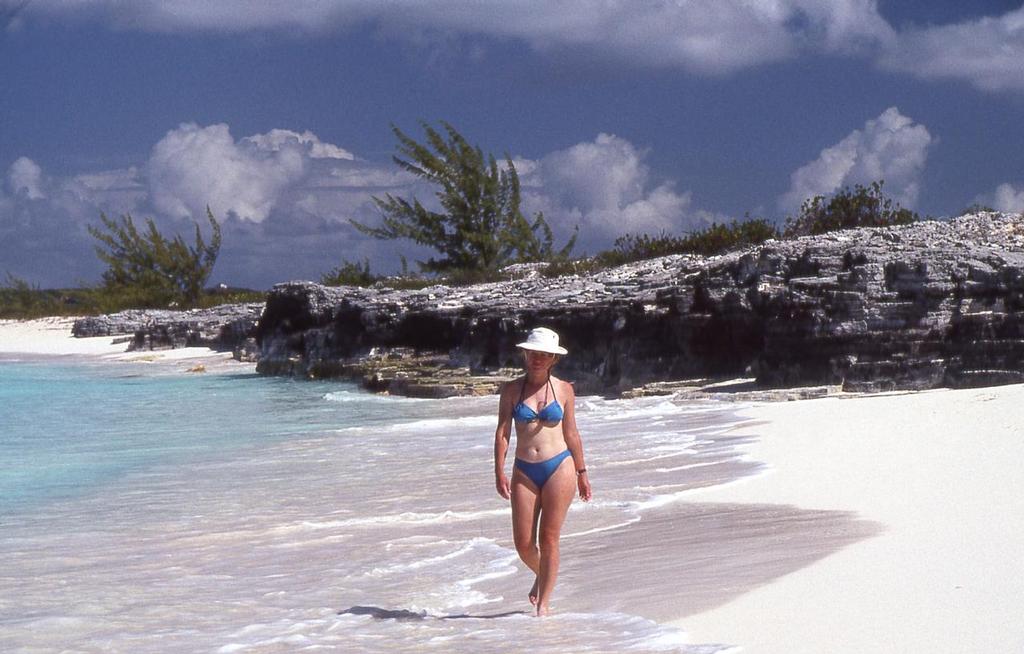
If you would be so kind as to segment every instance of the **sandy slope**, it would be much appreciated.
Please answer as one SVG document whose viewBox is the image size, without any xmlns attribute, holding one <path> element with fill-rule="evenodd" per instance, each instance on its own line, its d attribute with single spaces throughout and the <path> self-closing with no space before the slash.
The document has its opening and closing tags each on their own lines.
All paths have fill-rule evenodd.
<svg viewBox="0 0 1024 654">
<path fill-rule="evenodd" d="M 746 652 L 794 653 L 889 652 L 1024 652 L 1024 469 L 1024 385 L 997 388 L 814 400 L 758 406 L 747 413 L 752 419 L 769 421 L 745 429 L 761 436 L 748 450 L 751 457 L 769 463 L 772 469 L 764 475 L 694 494 L 693 502 L 783 504 L 808 509 L 851 510 L 884 526 L 881 534 L 853 544 L 813 564 L 746 593 L 718 608 L 681 618 L 674 623 L 688 631 L 692 642 L 726 642 L 741 645 Z"/>
</svg>

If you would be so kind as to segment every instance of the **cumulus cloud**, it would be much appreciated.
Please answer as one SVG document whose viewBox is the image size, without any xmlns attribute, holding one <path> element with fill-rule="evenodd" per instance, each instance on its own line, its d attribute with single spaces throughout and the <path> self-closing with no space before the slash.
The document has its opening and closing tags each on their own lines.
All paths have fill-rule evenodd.
<svg viewBox="0 0 1024 654">
<path fill-rule="evenodd" d="M 152 149 L 149 159 L 138 166 L 109 170 L 88 170 L 64 177 L 46 175 L 40 166 L 24 156 L 9 165 L 0 162 L 0 211 L 0 274 L 7 270 L 44 287 L 96 282 L 103 267 L 93 253 L 95 242 L 85 227 L 97 224 L 100 213 L 117 216 L 129 212 L 137 218 L 154 217 L 161 231 L 191 235 L 193 217 L 201 221 L 208 203 L 223 227 L 224 245 L 212 280 L 262 287 L 287 278 L 316 278 L 345 259 L 373 261 L 374 270 L 394 271 L 394 252 L 423 259 L 420 246 L 380 242 L 360 234 L 347 221 L 353 218 L 370 224 L 378 219 L 371 197 L 389 192 L 430 197 L 433 191 L 391 164 L 360 161 L 347 149 L 320 140 L 314 133 L 277 129 L 235 140 L 227 125 L 200 126 L 188 123 L 168 132 Z"/>
<path fill-rule="evenodd" d="M 538 49 L 581 49 L 635 63 L 682 67 L 699 73 L 720 74 L 787 58 L 802 50 L 849 53 L 892 41 L 892 29 L 878 13 L 876 0 L 776 0 L 767 3 L 744 0 L 718 0 L 714 2 L 595 2 L 591 0 L 519 0 L 512 2 L 466 2 L 462 0 L 391 0 L 298 0 L 286 3 L 253 3 L 246 0 L 222 0 L 205 4 L 188 0 L 139 0 L 128 4 L 114 0 L 80 0 L 74 4 L 58 0 L 38 0 L 31 8 L 37 13 L 94 15 L 121 28 L 157 31 L 184 30 L 248 31 L 253 30 L 299 30 L 316 33 L 371 23 L 387 27 L 388 34 L 421 39 L 425 31 L 433 30 L 441 38 L 450 33 L 519 39 Z"/>
<path fill-rule="evenodd" d="M 862 129 L 855 130 L 838 143 L 823 150 L 817 159 L 801 167 L 791 175 L 791 187 L 779 200 L 780 208 L 789 211 L 797 209 L 805 199 L 819 195 L 828 195 L 846 186 L 884 180 L 887 194 L 906 206 L 914 206 L 920 190 L 920 178 L 924 168 L 929 147 L 935 142 L 926 127 L 901 114 L 896 107 L 891 107 L 874 119 L 868 120 Z"/>
<path fill-rule="evenodd" d="M 5 187 L 10 193 L 0 193 L 0 259 L 15 274 L 39 284 L 53 286 L 96 281 L 102 268 L 93 253 L 94 241 L 85 226 L 97 223 L 100 212 L 156 218 L 160 230 L 190 235 L 192 218 L 201 219 L 208 203 L 223 226 L 224 244 L 212 281 L 263 287 L 284 279 L 314 278 L 347 260 L 369 259 L 374 271 L 395 272 L 399 253 L 414 261 L 432 256 L 424 247 L 404 241 L 381 242 L 356 232 L 348 219 L 376 225 L 380 217 L 371 198 L 390 193 L 436 205 L 435 188 L 392 164 L 363 161 L 340 146 L 324 143 L 310 133 L 281 130 L 235 139 L 226 125 L 200 126 L 188 123 L 168 132 L 153 148 L 148 163 L 124 169 L 85 171 L 63 178 L 50 176 L 27 158 L 10 166 Z M 681 232 L 722 218 L 694 207 L 691 193 L 677 191 L 672 183 L 655 179 L 645 160 L 647 153 L 621 137 L 601 133 L 594 139 L 533 159 L 514 160 L 522 180 L 524 213 L 543 211 L 562 243 L 579 225 L 579 251 L 591 252 L 609 247 L 623 233 Z"/>
<path fill-rule="evenodd" d="M 592 141 L 579 143 L 566 149 L 553 152 L 536 161 L 519 159 L 514 162 L 523 179 L 524 205 L 527 211 L 542 211 L 559 234 L 566 235 L 576 226 L 580 227 L 580 246 L 607 247 L 616 237 L 626 233 L 658 233 L 662 231 L 679 232 L 705 223 L 715 218 L 712 214 L 694 209 L 690 192 L 677 193 L 671 183 L 652 184 L 650 168 L 642 161 L 647 154 L 622 137 L 601 133 Z"/>
<path fill-rule="evenodd" d="M 26 157 L 21 157 L 9 166 L 5 194 L 0 185 L 0 276 L 9 273 L 44 287 L 52 287 L 72 284 L 98 277 L 99 271 L 98 261 L 92 251 L 92 244 L 85 228 L 85 221 L 90 216 L 95 219 L 92 209 L 65 189 L 62 180 L 47 175 L 38 164 Z"/>
<path fill-rule="evenodd" d="M 307 146 L 295 139 L 276 139 L 266 135 L 235 142 L 225 123 L 203 127 L 189 123 L 172 130 L 154 146 L 146 168 L 151 200 L 157 211 L 173 216 L 203 216 L 208 205 L 217 216 L 232 213 L 249 220 L 262 221 L 267 217 L 284 191 L 304 177 L 308 157 Z"/>
<path fill-rule="evenodd" d="M 310 158 L 317 159 L 333 159 L 350 160 L 354 159 L 354 155 L 345 149 L 333 144 L 323 142 L 314 134 L 307 130 L 301 133 L 283 129 L 273 129 L 266 133 L 251 136 L 242 140 L 254 144 L 257 148 L 267 151 L 279 152 L 284 147 L 289 147 L 299 144 L 304 148 Z"/>
<path fill-rule="evenodd" d="M 1024 13 L 1023 7 L 997 17 L 989 17 L 947 25 L 916 28 L 905 31 L 891 47 L 883 51 L 878 63 L 885 69 L 908 73 L 923 79 L 947 79 L 967 81 L 979 89 L 990 91 L 1024 91 Z"/>
<path fill-rule="evenodd" d="M 233 214 L 244 220 L 263 222 L 280 206 L 285 214 L 297 206 L 302 210 L 313 211 L 318 218 L 344 220 L 364 211 L 370 204 L 371 191 L 410 184 L 410 175 L 396 173 L 364 161 L 357 161 L 354 154 L 342 147 L 321 140 L 310 131 L 299 132 L 278 129 L 234 140 L 227 125 L 221 124 L 203 127 L 193 124 L 184 124 L 169 132 L 155 145 L 145 169 L 148 196 L 156 212 L 168 216 L 203 216 L 208 205 L 217 217 Z"/>
<path fill-rule="evenodd" d="M 26 157 L 20 157 L 11 164 L 8 171 L 7 180 L 8 187 L 14 195 L 22 194 L 31 199 L 40 199 L 45 197 L 42 188 L 42 170 L 34 161 Z"/>
</svg>

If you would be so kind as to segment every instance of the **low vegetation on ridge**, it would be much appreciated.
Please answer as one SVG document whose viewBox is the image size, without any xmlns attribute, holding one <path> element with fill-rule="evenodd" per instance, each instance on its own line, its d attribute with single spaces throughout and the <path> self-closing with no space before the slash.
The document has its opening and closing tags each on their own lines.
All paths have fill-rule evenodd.
<svg viewBox="0 0 1024 654">
<path fill-rule="evenodd" d="M 559 250 L 555 251 L 551 229 L 540 213 L 531 224 L 521 215 L 519 181 L 514 164 L 507 155 L 502 169 L 494 158 L 470 143 L 448 123 L 442 123 L 443 132 L 423 124 L 428 139 L 421 144 L 394 127 L 399 143 L 395 164 L 439 187 L 436 195 L 445 213 L 430 212 L 416 198 L 373 198 L 382 214 L 383 226 L 375 227 L 352 221 L 360 231 L 380 239 L 408 239 L 432 248 L 444 256 L 419 263 L 421 271 L 437 277 L 411 275 L 403 259 L 403 273 L 395 278 L 371 274 L 369 263 L 345 261 L 321 278 L 323 284 L 366 286 L 377 284 L 407 288 L 441 282 L 454 286 L 507 279 L 501 268 L 511 263 L 544 262 L 547 276 L 585 273 L 630 262 L 673 254 L 714 255 L 780 238 L 790 238 L 848 228 L 908 224 L 921 218 L 883 195 L 884 180 L 843 189 L 828 198 L 820 195 L 806 200 L 795 217 L 788 217 L 781 231 L 773 221 L 758 217 L 707 226 L 682 235 L 627 234 L 617 238 L 612 248 L 588 257 L 570 257 L 577 233 Z"/>
<path fill-rule="evenodd" d="M 543 274 L 550 276 L 585 273 L 631 262 L 673 254 L 714 255 L 763 243 L 771 239 L 786 239 L 843 229 L 909 224 L 921 218 L 883 194 L 884 181 L 845 188 L 828 197 L 820 195 L 805 200 L 797 214 L 786 218 L 781 230 L 774 221 L 760 217 L 709 225 L 684 234 L 626 234 L 616 239 L 612 248 L 591 256 L 571 257 L 579 229 L 558 249 L 551 229 L 541 212 L 529 220 L 522 214 L 519 176 L 509 155 L 501 162 L 470 143 L 450 124 L 443 122 L 438 130 L 423 122 L 426 140 L 421 144 L 393 126 L 398 143 L 395 164 L 437 188 L 435 194 L 442 211 L 428 209 L 415 198 L 373 197 L 382 219 L 380 227 L 351 221 L 357 230 L 383 240 L 406 239 L 431 248 L 440 255 L 418 264 L 419 272 L 411 272 L 403 257 L 401 274 L 392 277 L 372 274 L 369 261 L 345 261 L 320 277 L 323 285 L 384 286 L 409 289 L 440 283 L 457 286 L 509 279 L 505 267 L 517 263 L 544 263 Z M 150 217 L 140 231 L 129 214 L 115 220 L 101 214 L 99 226 L 89 226 L 89 232 L 97 241 L 96 254 L 107 266 L 101 286 L 86 289 L 42 290 L 10 274 L 0 289 L 0 318 L 108 313 L 128 308 L 188 308 L 264 299 L 263 292 L 248 291 L 204 290 L 222 246 L 221 226 L 207 208 L 210 236 L 207 242 L 197 221 L 192 246 L 179 235 L 164 236 Z"/>
</svg>

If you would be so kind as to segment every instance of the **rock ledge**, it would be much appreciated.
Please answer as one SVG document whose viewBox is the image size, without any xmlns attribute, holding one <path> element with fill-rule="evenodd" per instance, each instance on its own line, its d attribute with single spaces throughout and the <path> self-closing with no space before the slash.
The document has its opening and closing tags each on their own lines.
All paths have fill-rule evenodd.
<svg viewBox="0 0 1024 654">
<path fill-rule="evenodd" d="M 1024 218 L 1019 214 L 980 213 L 946 221 L 930 221 L 902 227 L 859 229 L 775 242 L 711 258 L 679 255 L 630 264 L 589 275 L 549 279 L 538 277 L 460 288 L 437 286 L 417 291 L 322 286 L 307 281 L 275 285 L 256 330 L 258 370 L 265 374 L 361 378 L 369 388 L 411 394 L 427 393 L 483 393 L 514 374 L 520 361 L 514 344 L 533 326 L 544 325 L 557 329 L 572 354 L 559 363 L 560 375 L 575 380 L 581 393 L 617 394 L 653 383 L 699 378 L 718 379 L 752 376 L 761 388 L 820 386 L 859 392 L 1024 382 Z"/>
</svg>

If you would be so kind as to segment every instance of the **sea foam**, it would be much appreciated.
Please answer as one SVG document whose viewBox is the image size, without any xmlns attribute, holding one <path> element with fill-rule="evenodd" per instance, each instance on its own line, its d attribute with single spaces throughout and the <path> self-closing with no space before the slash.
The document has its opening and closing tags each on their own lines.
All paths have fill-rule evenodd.
<svg viewBox="0 0 1024 654">
<path fill-rule="evenodd" d="M 593 503 L 574 503 L 563 530 L 563 571 L 553 599 L 554 617 L 532 620 L 526 594 L 534 578 L 519 562 L 511 541 L 509 504 L 495 492 L 491 456 L 496 398 L 402 401 L 365 394 L 349 386 L 254 377 L 146 375 L 125 378 L 127 363 L 105 368 L 44 367 L 10 372 L 0 393 L 36 394 L 37 400 L 4 403 L 8 424 L 30 425 L 46 408 L 75 430 L 7 433 L 0 447 L 41 476 L 52 460 L 42 443 L 92 466 L 88 457 L 124 464 L 96 475 L 81 475 L 60 490 L 9 502 L 0 549 L 14 593 L 0 598 L 0 644 L 8 650 L 219 651 L 272 651 L 331 648 L 362 652 L 470 652 L 515 649 L 536 652 L 721 652 L 721 646 L 688 644 L 681 632 L 612 606 L 626 600 L 643 611 L 639 590 L 661 605 L 671 601 L 676 587 L 653 576 L 649 587 L 602 596 L 582 591 L 592 574 L 631 576 L 628 552 L 604 546 L 646 524 L 650 514 L 671 507 L 681 492 L 757 472 L 756 463 L 742 461 L 732 445 L 730 410 L 713 403 L 691 405 L 664 399 L 625 401 L 580 398 L 576 413 L 596 494 Z"/>
</svg>

